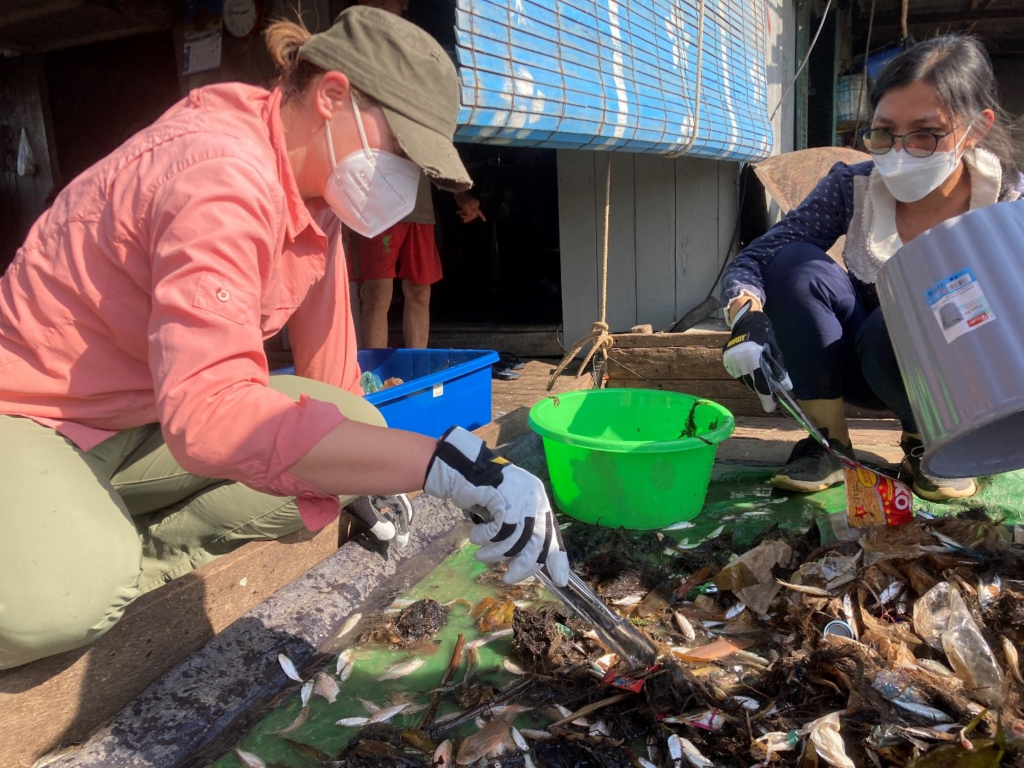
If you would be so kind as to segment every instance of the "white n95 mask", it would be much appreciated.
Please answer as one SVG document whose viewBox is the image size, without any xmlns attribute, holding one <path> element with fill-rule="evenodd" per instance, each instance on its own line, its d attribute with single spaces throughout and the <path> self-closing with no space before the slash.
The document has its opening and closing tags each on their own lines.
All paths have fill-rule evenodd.
<svg viewBox="0 0 1024 768">
<path fill-rule="evenodd" d="M 873 160 L 885 185 L 895 199 L 905 203 L 915 202 L 922 199 L 937 188 L 956 170 L 961 158 L 960 148 L 968 137 L 970 130 L 969 125 L 963 137 L 952 150 L 945 152 L 935 152 L 930 156 L 922 158 L 909 155 L 905 149 L 899 153 L 894 148 L 881 155 L 874 155 Z"/>
<path fill-rule="evenodd" d="M 417 192 L 422 171 L 415 163 L 388 152 L 369 148 L 355 95 L 350 88 L 350 96 L 363 149 L 336 161 L 331 134 L 329 121 L 325 121 L 329 155 L 333 170 L 327 181 L 323 196 L 327 203 L 344 224 L 360 235 L 370 238 L 377 236 L 410 214 L 415 207 Z"/>
</svg>

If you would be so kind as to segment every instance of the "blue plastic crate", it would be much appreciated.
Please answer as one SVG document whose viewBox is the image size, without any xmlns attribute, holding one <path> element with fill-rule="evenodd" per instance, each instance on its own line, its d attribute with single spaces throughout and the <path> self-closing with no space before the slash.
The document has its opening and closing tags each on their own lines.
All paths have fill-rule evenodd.
<svg viewBox="0 0 1024 768">
<path fill-rule="evenodd" d="M 495 351 L 447 349 L 374 349 L 358 351 L 358 361 L 362 370 L 374 373 L 383 381 L 396 376 L 406 382 L 401 385 L 367 395 L 365 399 L 380 410 L 389 427 L 407 430 L 438 438 L 453 425 L 472 430 L 492 421 L 492 389 L 491 366 L 500 359 Z M 294 367 L 273 371 L 279 374 L 294 374 Z"/>
<path fill-rule="evenodd" d="M 432 437 L 439 437 L 454 424 L 471 430 L 490 422 L 492 410 L 492 387 L 491 366 L 499 360 L 497 352 L 480 350 L 410 349 L 375 349 L 358 351 L 358 359 L 361 369 L 376 374 L 383 381 L 396 376 L 406 382 L 401 385 L 366 395 L 366 399 L 380 410 L 390 427 L 416 432 Z"/>
</svg>

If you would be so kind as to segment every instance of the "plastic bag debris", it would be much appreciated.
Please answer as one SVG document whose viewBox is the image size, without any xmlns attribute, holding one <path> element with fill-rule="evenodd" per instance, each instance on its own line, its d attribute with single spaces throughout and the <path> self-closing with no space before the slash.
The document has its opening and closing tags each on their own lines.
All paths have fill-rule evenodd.
<svg viewBox="0 0 1024 768">
<path fill-rule="evenodd" d="M 956 675 L 965 683 L 973 698 L 988 706 L 999 706 L 1004 702 L 1003 675 L 992 650 L 988 645 L 956 586 L 943 581 L 919 599 L 914 606 L 914 625 L 918 634 L 932 647 L 943 651 Z"/>
</svg>

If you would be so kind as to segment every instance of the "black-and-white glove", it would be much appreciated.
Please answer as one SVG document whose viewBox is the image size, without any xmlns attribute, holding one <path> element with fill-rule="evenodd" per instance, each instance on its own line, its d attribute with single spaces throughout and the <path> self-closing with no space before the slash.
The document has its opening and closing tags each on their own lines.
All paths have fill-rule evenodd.
<svg viewBox="0 0 1024 768">
<path fill-rule="evenodd" d="M 346 510 L 354 517 L 379 541 L 393 543 L 400 549 L 408 543 L 413 514 L 412 504 L 404 493 L 392 496 L 366 496 L 356 498 L 346 506 Z"/>
<path fill-rule="evenodd" d="M 492 519 L 480 522 L 473 528 L 470 539 L 474 544 L 483 545 L 475 557 L 488 563 L 510 561 L 504 581 L 510 584 L 526 579 L 545 567 L 552 581 L 563 587 L 568 581 L 569 567 L 557 522 L 542 483 L 538 478 L 493 453 L 480 438 L 459 427 L 453 427 L 440 440 L 427 470 L 424 492 L 435 497 L 451 500 L 458 507 L 472 514 L 475 509 L 485 509 Z"/>
<path fill-rule="evenodd" d="M 760 399 L 764 412 L 771 413 L 776 409 L 777 404 L 762 369 L 762 358 L 766 359 L 775 380 L 792 391 L 792 384 L 788 373 L 784 368 L 782 355 L 777 344 L 770 320 L 764 312 L 752 311 L 749 301 L 738 311 L 733 320 L 731 337 L 723 349 L 723 363 L 728 373 L 754 391 Z"/>
</svg>

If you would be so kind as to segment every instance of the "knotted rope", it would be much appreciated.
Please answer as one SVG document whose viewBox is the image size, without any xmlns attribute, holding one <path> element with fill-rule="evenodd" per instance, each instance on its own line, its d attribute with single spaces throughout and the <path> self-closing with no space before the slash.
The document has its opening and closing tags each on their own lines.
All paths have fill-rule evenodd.
<svg viewBox="0 0 1024 768">
<path fill-rule="evenodd" d="M 572 360 L 589 344 L 593 344 L 577 372 L 576 379 L 582 375 L 593 358 L 599 353 L 606 359 L 608 350 L 614 345 L 614 338 L 609 332 L 609 327 L 606 321 L 608 260 L 611 178 L 611 154 L 606 154 L 606 179 L 604 209 L 601 288 L 600 295 L 601 303 L 600 320 L 593 324 L 591 332 L 575 343 L 552 374 L 547 385 L 548 392 L 553 388 L 558 378 Z M 595 375 L 598 387 L 604 387 L 601 375 Z"/>
</svg>

